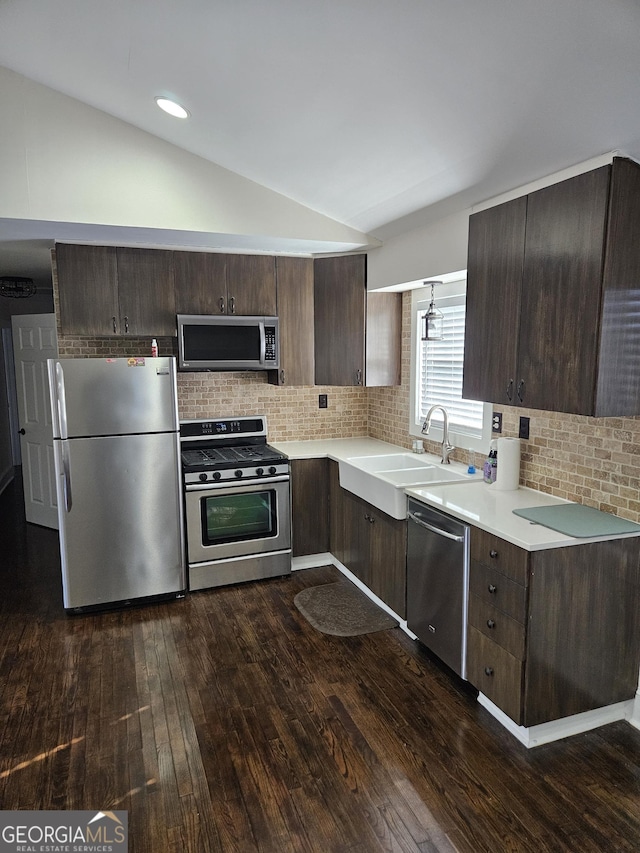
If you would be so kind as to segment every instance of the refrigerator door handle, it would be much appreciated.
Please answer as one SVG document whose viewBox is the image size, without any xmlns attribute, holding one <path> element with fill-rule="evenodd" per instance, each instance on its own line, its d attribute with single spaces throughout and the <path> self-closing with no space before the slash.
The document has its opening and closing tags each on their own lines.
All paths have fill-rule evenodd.
<svg viewBox="0 0 640 853">
<path fill-rule="evenodd" d="M 63 485 L 65 509 L 67 513 L 71 511 L 72 505 L 72 495 L 70 469 L 67 441 L 61 441 L 61 464 L 62 469 L 61 476 L 63 479 Z"/>
<path fill-rule="evenodd" d="M 56 399 L 57 413 L 60 435 L 60 439 L 67 439 L 68 435 L 66 411 L 66 402 L 64 376 L 63 368 L 60 362 L 56 362 L 55 370 L 56 374 L 55 378 L 56 382 Z"/>
</svg>

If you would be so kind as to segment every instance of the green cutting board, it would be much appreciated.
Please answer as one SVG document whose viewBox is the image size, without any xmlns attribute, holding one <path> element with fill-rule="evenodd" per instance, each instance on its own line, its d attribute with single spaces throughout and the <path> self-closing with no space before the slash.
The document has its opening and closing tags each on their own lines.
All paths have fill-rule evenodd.
<svg viewBox="0 0 640 853">
<path fill-rule="evenodd" d="M 590 507 L 571 503 L 569 504 L 547 505 L 513 510 L 514 514 L 553 530 L 577 538 L 587 538 L 630 533 L 640 533 L 640 525 Z"/>
</svg>

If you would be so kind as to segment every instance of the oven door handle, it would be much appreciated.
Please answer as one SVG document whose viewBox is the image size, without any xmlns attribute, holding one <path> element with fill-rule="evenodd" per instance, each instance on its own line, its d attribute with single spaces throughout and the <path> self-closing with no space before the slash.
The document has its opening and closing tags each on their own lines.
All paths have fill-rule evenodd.
<svg viewBox="0 0 640 853">
<path fill-rule="evenodd" d="M 228 490 L 231 489 L 236 490 L 244 486 L 250 487 L 288 482 L 290 481 L 290 475 L 281 475 L 283 476 L 263 478 L 249 481 L 240 479 L 232 481 L 207 482 L 203 482 L 195 484 L 185 484 L 185 492 L 202 491 L 218 491 L 224 489 Z"/>
</svg>

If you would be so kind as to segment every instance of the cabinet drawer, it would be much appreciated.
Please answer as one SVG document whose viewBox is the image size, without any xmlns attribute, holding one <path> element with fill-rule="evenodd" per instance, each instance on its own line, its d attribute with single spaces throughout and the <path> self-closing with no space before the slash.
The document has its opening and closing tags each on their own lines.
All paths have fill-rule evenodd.
<svg viewBox="0 0 640 853">
<path fill-rule="evenodd" d="M 484 601 L 472 593 L 469 599 L 469 607 L 468 620 L 469 624 L 485 635 L 489 639 L 502 647 L 512 655 L 520 660 L 525 660 L 525 626 L 510 617 L 497 608 Z"/>
<path fill-rule="evenodd" d="M 470 581 L 469 586 L 470 592 L 482 600 L 524 625 L 526 621 L 527 591 L 526 587 L 520 585 L 496 570 L 472 559 L 470 566 Z"/>
<path fill-rule="evenodd" d="M 527 586 L 528 578 L 529 552 L 491 534 L 472 526 L 470 540 L 470 554 L 471 558 L 494 568 L 523 586 Z"/>
<path fill-rule="evenodd" d="M 467 677 L 472 684 L 515 722 L 521 725 L 523 663 L 474 628 L 470 626 L 468 637 L 467 666 Z"/>
</svg>

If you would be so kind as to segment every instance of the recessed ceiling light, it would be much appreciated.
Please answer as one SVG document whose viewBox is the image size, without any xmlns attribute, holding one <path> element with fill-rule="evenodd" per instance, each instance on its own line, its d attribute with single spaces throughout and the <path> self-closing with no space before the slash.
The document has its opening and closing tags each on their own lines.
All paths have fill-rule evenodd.
<svg viewBox="0 0 640 853">
<path fill-rule="evenodd" d="M 159 107 L 166 112 L 175 117 L 183 119 L 187 118 L 191 114 L 182 106 L 173 100 L 160 96 L 158 96 L 154 99 Z"/>
</svg>

